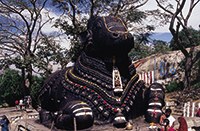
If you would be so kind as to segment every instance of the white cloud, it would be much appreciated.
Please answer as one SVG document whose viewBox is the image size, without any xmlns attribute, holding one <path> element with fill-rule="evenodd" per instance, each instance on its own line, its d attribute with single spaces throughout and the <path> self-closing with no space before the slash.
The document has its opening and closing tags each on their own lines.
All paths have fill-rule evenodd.
<svg viewBox="0 0 200 131">
<path fill-rule="evenodd" d="M 54 27 L 53 26 L 54 23 L 57 18 L 59 18 L 59 15 L 57 15 L 53 12 L 51 12 L 50 11 L 49 16 L 54 19 L 50 22 L 49 22 L 46 24 L 45 25 L 42 29 L 43 32 L 47 33 L 56 32 L 54 31 L 59 32 L 59 29 Z M 42 12 L 43 16 L 42 14 L 43 18 L 42 18 L 44 22 L 48 20 L 49 19 L 47 15 L 45 14 L 46 12 L 44 9 Z"/>
<path fill-rule="evenodd" d="M 56 28 L 53 26 L 55 22 L 55 20 L 59 18 L 59 15 L 53 12 L 49 12 L 49 16 L 54 19 L 50 22 L 47 23 L 47 25 L 46 23 L 42 29 L 42 31 L 46 34 L 54 32 L 62 33 L 61 32 L 58 28 Z M 68 38 L 68 36 L 64 34 L 59 38 L 61 39 L 61 43 L 60 43 L 62 47 L 64 47 L 68 49 L 70 48 L 70 40 L 66 38 Z M 48 16 L 44 13 L 46 12 L 45 10 L 42 12 L 43 16 L 42 14 L 43 18 L 42 17 L 43 21 L 47 21 L 48 20 Z M 47 9 L 50 10 L 52 9 Z M 71 22 L 70 20 L 69 22 Z M 66 18 L 67 20 L 67 17 Z"/>
</svg>

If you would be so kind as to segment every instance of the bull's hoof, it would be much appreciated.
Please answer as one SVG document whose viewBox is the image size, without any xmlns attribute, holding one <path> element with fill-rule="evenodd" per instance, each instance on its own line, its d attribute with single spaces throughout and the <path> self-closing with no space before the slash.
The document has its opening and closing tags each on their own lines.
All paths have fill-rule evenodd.
<svg viewBox="0 0 200 131">
<path fill-rule="evenodd" d="M 126 123 L 127 123 L 126 119 L 123 114 L 119 112 L 119 113 L 116 114 L 113 122 L 113 125 L 118 128 L 122 128 L 126 127 Z"/>
<path fill-rule="evenodd" d="M 149 123 L 159 123 L 160 117 L 162 115 L 162 111 L 161 110 L 157 108 L 156 110 L 155 108 L 153 109 L 150 108 L 146 111 L 145 116 L 145 121 Z"/>
<path fill-rule="evenodd" d="M 153 84 L 149 87 L 149 89 L 148 104 L 148 108 L 145 114 L 145 120 L 150 123 L 159 123 L 160 116 L 162 115 L 162 108 L 165 104 L 163 100 L 164 100 L 164 89 L 161 84 L 155 83 Z"/>
<path fill-rule="evenodd" d="M 58 116 L 55 123 L 56 127 L 60 129 L 74 130 L 75 128 L 79 130 L 88 128 L 92 126 L 94 121 L 93 114 L 92 110 L 88 104 L 80 101 L 72 101 L 68 103 L 67 103 L 65 107 L 63 108 L 62 113 L 63 114 L 58 114 Z"/>
</svg>

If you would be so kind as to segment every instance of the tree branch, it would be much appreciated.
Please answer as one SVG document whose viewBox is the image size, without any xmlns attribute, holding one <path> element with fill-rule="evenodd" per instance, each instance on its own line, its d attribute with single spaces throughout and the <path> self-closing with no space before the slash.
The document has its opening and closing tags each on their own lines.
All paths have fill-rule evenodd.
<svg viewBox="0 0 200 131">
<path fill-rule="evenodd" d="M 92 0 L 90 0 L 92 4 L 91 3 L 90 10 L 90 18 L 93 17 L 94 11 L 93 13 L 94 5 L 94 1 Z"/>
<path fill-rule="evenodd" d="M 119 10 L 121 6 L 120 3 L 121 5 L 121 0 L 119 0 L 117 5 L 117 9 L 115 10 L 114 15 L 115 17 L 117 15 Z"/>
<path fill-rule="evenodd" d="M 144 5 L 149 1 L 147 0 L 144 1 L 144 2 L 134 7 L 134 10 Z M 133 6 L 129 9 L 132 10 Z"/>
<path fill-rule="evenodd" d="M 72 17 L 72 22 L 74 26 L 75 28 L 76 26 L 76 20 L 75 15 L 76 17 L 75 7 L 72 1 L 73 0 L 69 0 L 69 2 L 72 7 L 73 14 Z"/>
<path fill-rule="evenodd" d="M 192 11 L 196 5 L 200 0 L 197 0 L 195 4 L 194 1 L 195 0 L 191 0 L 190 7 L 189 11 L 186 17 L 186 21 L 187 20 L 185 25 L 186 25 L 188 20 L 192 13 Z"/>
<path fill-rule="evenodd" d="M 172 15 L 174 14 L 172 12 L 168 10 L 159 3 L 158 0 L 156 0 L 157 3 L 159 7 L 165 11 L 166 12 Z"/>
</svg>

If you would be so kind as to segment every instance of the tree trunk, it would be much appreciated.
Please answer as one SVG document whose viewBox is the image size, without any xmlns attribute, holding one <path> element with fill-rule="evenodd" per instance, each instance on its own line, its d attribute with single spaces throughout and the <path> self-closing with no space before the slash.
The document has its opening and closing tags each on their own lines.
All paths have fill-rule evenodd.
<svg viewBox="0 0 200 131">
<path fill-rule="evenodd" d="M 26 88 L 25 92 L 25 96 L 31 95 L 30 94 L 31 81 L 32 77 L 32 66 L 30 62 L 28 62 L 28 64 L 26 66 L 27 77 L 25 81 L 25 90 Z M 26 50 L 25 57 L 25 58 L 29 58 L 27 59 L 28 61 L 31 57 L 31 54 L 30 47 Z M 31 43 L 31 38 L 30 36 L 29 43 L 30 41 Z M 31 45 L 30 43 L 28 44 Z"/>
<path fill-rule="evenodd" d="M 27 77 L 26 81 L 25 86 L 27 90 L 26 95 L 30 95 L 30 90 L 32 77 L 32 66 L 30 65 L 28 65 L 27 72 Z"/>
<path fill-rule="evenodd" d="M 22 67 L 22 87 L 24 96 L 26 96 L 30 94 L 29 91 L 29 90 L 25 85 L 25 69 L 26 68 Z"/>
<path fill-rule="evenodd" d="M 192 62 L 192 58 L 190 57 L 186 57 L 185 71 L 184 85 L 184 92 L 187 92 L 190 87 L 191 72 Z"/>
<path fill-rule="evenodd" d="M 198 61 L 198 67 L 197 65 L 198 71 L 197 80 L 200 80 L 200 58 Z"/>
</svg>

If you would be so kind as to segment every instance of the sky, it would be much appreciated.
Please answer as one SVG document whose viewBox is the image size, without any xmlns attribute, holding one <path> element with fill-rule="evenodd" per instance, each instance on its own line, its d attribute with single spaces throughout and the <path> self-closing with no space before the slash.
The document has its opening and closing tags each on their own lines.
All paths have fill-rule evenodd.
<svg viewBox="0 0 200 131">
<path fill-rule="evenodd" d="M 188 26 L 192 26 L 194 29 L 199 30 L 200 20 L 200 3 L 198 3 L 193 10 L 193 11 L 190 17 L 188 22 Z M 154 0 L 149 0 L 145 5 L 140 8 L 140 9 L 144 10 L 149 9 L 147 10 L 155 9 L 157 8 L 161 10 L 162 9 L 158 7 L 156 1 Z M 169 29 L 167 28 L 169 28 L 169 24 L 165 25 L 166 26 L 156 28 L 155 32 L 158 33 L 164 33 L 168 32 L 170 33 Z M 185 16 L 189 8 L 190 2 L 189 4 L 190 0 L 186 0 L 186 4 L 185 4 L 183 12 Z M 175 6 L 174 4 L 175 4 L 174 2 L 174 0 L 169 0 L 167 1 L 171 3 L 172 2 L 174 3 L 173 5 Z"/>
</svg>

